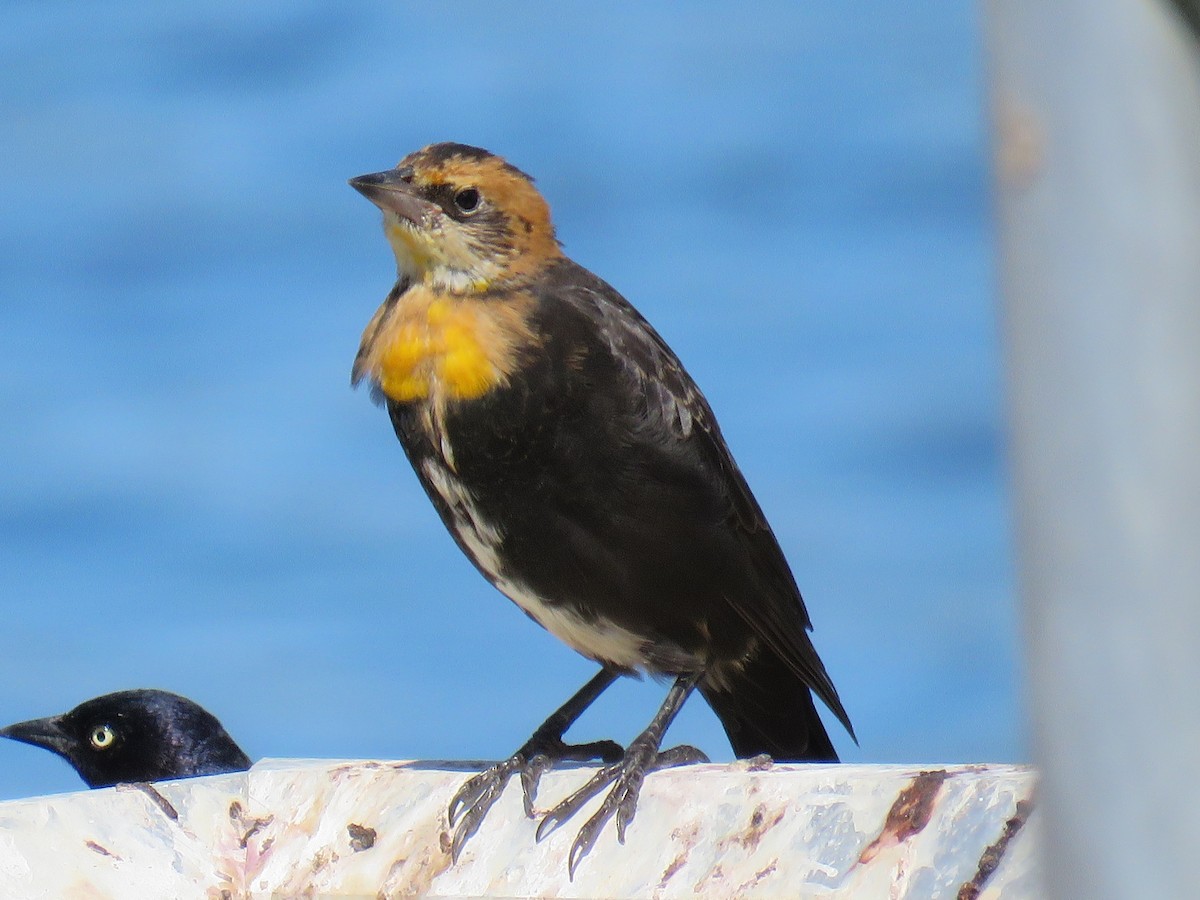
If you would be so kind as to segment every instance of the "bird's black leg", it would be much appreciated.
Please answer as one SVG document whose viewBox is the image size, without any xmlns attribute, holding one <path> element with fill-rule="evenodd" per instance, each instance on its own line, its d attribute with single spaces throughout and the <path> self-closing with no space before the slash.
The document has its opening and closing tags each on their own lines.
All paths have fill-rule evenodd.
<svg viewBox="0 0 1200 900">
<path fill-rule="evenodd" d="M 638 796 L 646 774 L 660 769 L 688 763 L 709 761 L 702 752 L 693 747 L 682 746 L 658 752 L 665 732 L 700 678 L 700 673 L 678 676 L 660 709 L 647 728 L 630 743 L 621 760 L 604 767 L 583 786 L 547 813 L 539 825 L 536 836 L 538 841 L 556 828 L 612 782 L 613 787 L 596 813 L 584 824 L 572 845 L 568 859 L 569 875 L 572 879 L 578 863 L 593 845 L 604 825 L 615 813 L 618 840 L 623 844 L 626 828 L 634 818 Z"/>
<path fill-rule="evenodd" d="M 456 793 L 451 801 L 448 812 L 449 823 L 453 827 L 457 818 L 462 817 L 454 831 L 451 850 L 452 858 L 456 861 L 463 846 L 475 832 L 513 774 L 519 772 L 521 776 L 525 811 L 530 818 L 535 814 L 533 805 L 541 775 L 559 760 L 583 761 L 597 759 L 609 764 L 621 758 L 624 751 L 613 741 L 606 740 L 576 745 L 566 744 L 561 737 L 575 721 L 616 678 L 618 673 L 608 668 L 604 668 L 538 728 L 526 743 L 509 758 L 470 778 Z"/>
</svg>

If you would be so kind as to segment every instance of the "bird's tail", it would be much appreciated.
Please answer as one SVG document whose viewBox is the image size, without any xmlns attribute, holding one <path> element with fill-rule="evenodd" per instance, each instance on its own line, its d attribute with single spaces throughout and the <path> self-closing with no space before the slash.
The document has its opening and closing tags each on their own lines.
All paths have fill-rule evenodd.
<svg viewBox="0 0 1200 900">
<path fill-rule="evenodd" d="M 756 654 L 743 668 L 725 673 L 719 684 L 701 680 L 699 689 L 722 723 L 737 757 L 746 758 L 765 753 L 778 761 L 838 762 L 838 757 L 824 725 L 818 715 L 809 685 L 779 656 L 768 651 Z"/>
</svg>

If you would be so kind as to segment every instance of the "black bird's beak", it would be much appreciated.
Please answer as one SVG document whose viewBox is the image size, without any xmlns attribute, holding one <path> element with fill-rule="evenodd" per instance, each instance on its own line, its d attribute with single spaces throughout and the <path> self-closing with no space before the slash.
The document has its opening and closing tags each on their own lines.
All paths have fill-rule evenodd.
<svg viewBox="0 0 1200 900">
<path fill-rule="evenodd" d="M 417 196 L 411 183 L 403 178 L 397 168 L 381 172 L 359 176 L 349 180 L 349 184 L 382 210 L 393 213 L 417 226 L 424 226 L 427 222 L 430 213 L 439 207 Z"/>
<path fill-rule="evenodd" d="M 47 749 L 64 756 L 68 756 L 75 743 L 61 727 L 59 716 L 21 722 L 0 729 L 0 736 Z"/>
</svg>

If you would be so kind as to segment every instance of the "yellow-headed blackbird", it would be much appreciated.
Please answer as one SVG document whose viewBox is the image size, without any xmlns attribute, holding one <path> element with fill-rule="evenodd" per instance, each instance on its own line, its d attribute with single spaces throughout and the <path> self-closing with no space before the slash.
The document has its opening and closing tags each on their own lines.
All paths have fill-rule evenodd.
<svg viewBox="0 0 1200 900">
<path fill-rule="evenodd" d="M 22 722 L 0 729 L 0 736 L 51 750 L 69 762 L 90 788 L 104 787 L 119 783 L 147 782 L 247 770 L 251 762 L 214 716 L 188 698 L 158 690 L 127 690 L 91 699 L 61 715 Z"/>
<path fill-rule="evenodd" d="M 365 329 L 351 380 L 368 379 L 384 400 L 397 436 L 428 495 L 461 549 L 489 581 L 547 630 L 604 668 L 510 759 L 469 780 L 450 806 L 464 815 L 453 838 L 456 855 L 513 773 L 521 772 L 529 813 L 539 775 L 557 758 L 609 760 L 593 781 L 546 815 L 539 836 L 615 781 L 601 809 L 582 829 L 568 858 L 572 869 L 614 812 L 622 840 L 645 772 L 692 755 L 658 751 L 663 733 L 690 692 L 697 687 L 718 715 L 738 756 L 768 755 L 781 760 L 836 760 L 836 752 L 814 708 L 814 691 L 849 731 L 850 721 L 808 635 L 810 620 L 785 558 L 758 504 L 733 459 L 708 404 L 672 350 L 638 312 L 611 286 L 562 254 L 546 203 L 529 176 L 496 155 L 472 146 L 442 142 L 412 153 L 391 170 L 352 179 L 350 184 L 382 210 L 385 230 L 397 262 L 399 280 Z M 651 725 L 622 752 L 612 741 L 573 747 L 560 740 L 566 729 L 618 675 L 639 672 L 672 677 L 675 683 Z"/>
</svg>

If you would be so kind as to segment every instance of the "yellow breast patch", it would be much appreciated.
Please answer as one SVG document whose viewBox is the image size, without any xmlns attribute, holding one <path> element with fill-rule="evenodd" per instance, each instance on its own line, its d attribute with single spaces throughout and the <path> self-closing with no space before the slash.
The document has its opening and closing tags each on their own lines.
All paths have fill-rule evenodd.
<svg viewBox="0 0 1200 900">
<path fill-rule="evenodd" d="M 478 317 L 468 308 L 451 306 L 447 301 L 435 301 L 427 306 L 424 317 L 415 317 L 400 324 L 380 355 L 379 384 L 385 394 L 400 402 L 427 397 L 435 383 L 451 398 L 468 399 L 483 396 L 497 379 L 498 373 L 481 344 Z"/>
<path fill-rule="evenodd" d="M 360 356 L 384 395 L 398 402 L 411 402 L 438 396 L 447 399 L 476 399 L 507 380 L 519 364 L 519 350 L 533 340 L 523 312 L 526 305 L 519 301 L 447 296 L 417 287 L 405 293 L 374 328 L 369 325 Z"/>
</svg>

